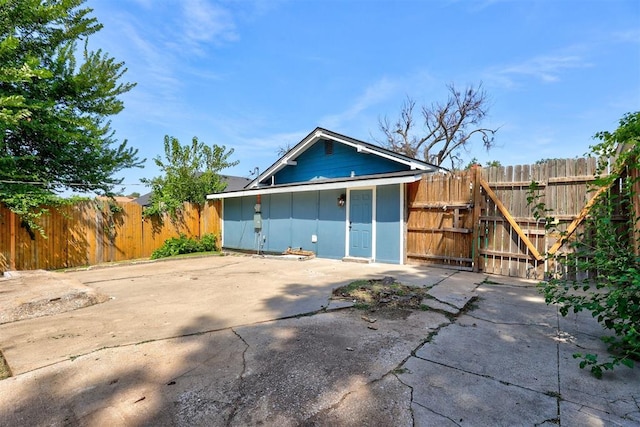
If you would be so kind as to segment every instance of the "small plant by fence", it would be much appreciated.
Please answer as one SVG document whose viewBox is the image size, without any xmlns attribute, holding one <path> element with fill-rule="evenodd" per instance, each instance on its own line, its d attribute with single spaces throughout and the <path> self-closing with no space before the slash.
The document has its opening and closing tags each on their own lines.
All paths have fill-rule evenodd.
<svg viewBox="0 0 640 427">
<path fill-rule="evenodd" d="M 220 203 L 212 200 L 201 208 L 194 204 L 185 203 L 181 213 L 177 219 L 152 217 L 144 219 L 141 206 L 135 203 L 118 203 L 95 200 L 50 209 L 50 214 L 42 216 L 39 222 L 43 229 L 45 236 L 28 228 L 19 218 L 0 204 L 0 271 L 67 268 L 150 257 L 154 250 L 162 246 L 165 240 L 182 235 L 193 238 L 198 238 L 211 233 L 221 236 Z"/>
</svg>

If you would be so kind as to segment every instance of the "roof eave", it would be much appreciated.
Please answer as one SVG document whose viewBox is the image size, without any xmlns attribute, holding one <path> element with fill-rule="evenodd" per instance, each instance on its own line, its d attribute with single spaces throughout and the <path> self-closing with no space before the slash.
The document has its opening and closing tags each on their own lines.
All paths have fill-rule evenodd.
<svg viewBox="0 0 640 427">
<path fill-rule="evenodd" d="M 385 185 L 411 183 L 420 180 L 424 172 L 410 175 L 395 177 L 372 178 L 318 183 L 310 182 L 306 183 L 268 187 L 255 188 L 232 192 L 211 194 L 206 196 L 208 200 L 235 198 L 248 196 L 298 192 L 315 191 L 323 191 L 337 189 L 358 188 Z"/>
</svg>

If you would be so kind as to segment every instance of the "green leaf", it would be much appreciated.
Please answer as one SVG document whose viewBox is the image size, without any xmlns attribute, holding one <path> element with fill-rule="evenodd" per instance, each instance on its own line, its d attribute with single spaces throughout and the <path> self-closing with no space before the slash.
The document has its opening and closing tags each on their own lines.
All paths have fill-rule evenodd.
<svg viewBox="0 0 640 427">
<path fill-rule="evenodd" d="M 620 360 L 621 363 L 629 368 L 633 369 L 634 365 L 634 363 L 632 360 L 624 358 Z"/>
</svg>

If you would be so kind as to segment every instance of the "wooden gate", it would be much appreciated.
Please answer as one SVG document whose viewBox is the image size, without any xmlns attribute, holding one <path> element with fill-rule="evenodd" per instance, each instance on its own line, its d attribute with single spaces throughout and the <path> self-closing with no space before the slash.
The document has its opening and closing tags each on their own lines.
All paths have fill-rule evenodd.
<svg viewBox="0 0 640 427">
<path fill-rule="evenodd" d="M 565 243 L 582 230 L 582 223 L 601 192 L 620 188 L 620 179 L 611 187 L 592 188 L 591 184 L 595 179 L 597 159 L 591 157 L 574 159 L 557 159 L 534 165 L 484 168 L 480 179 L 483 192 L 480 202 L 478 253 L 477 270 L 493 274 L 542 280 L 546 274 L 558 267 L 540 254 L 553 255 L 572 250 Z M 555 220 L 553 233 L 546 230 L 544 218 L 534 218 L 532 206 L 527 203 L 528 195 L 538 195 L 537 202 L 542 202 L 548 211 L 547 215 Z M 623 214 L 618 205 L 619 215 L 612 219 L 617 222 L 623 220 Z M 537 190 L 532 193 L 530 187 L 533 180 L 537 183 Z M 609 158 L 609 169 L 613 166 Z"/>
<path fill-rule="evenodd" d="M 426 263 L 507 276 L 535 279 L 542 279 L 546 272 L 555 269 L 543 255 L 570 250 L 565 243 L 567 237 L 580 230 L 581 224 L 595 200 L 594 195 L 605 188 L 594 191 L 589 185 L 595 178 L 596 158 L 551 160 L 540 164 L 485 168 L 476 168 L 458 173 L 428 175 L 407 187 L 406 258 L 407 263 Z M 537 202 L 542 202 L 548 210 L 547 214 L 557 221 L 554 228 L 563 233 L 550 233 L 545 228 L 544 218 L 535 218 L 532 207 L 528 202 L 528 196 L 538 195 Z M 530 187 L 534 180 L 538 185 L 536 192 L 532 193 Z"/>
<path fill-rule="evenodd" d="M 421 263 L 441 265 L 464 270 L 473 270 L 473 251 L 474 225 L 478 220 L 474 216 L 474 193 L 477 189 L 474 181 L 478 168 L 473 170 L 450 174 L 434 174 L 426 175 L 419 181 L 408 186 L 407 191 L 406 253 L 408 263 Z"/>
</svg>

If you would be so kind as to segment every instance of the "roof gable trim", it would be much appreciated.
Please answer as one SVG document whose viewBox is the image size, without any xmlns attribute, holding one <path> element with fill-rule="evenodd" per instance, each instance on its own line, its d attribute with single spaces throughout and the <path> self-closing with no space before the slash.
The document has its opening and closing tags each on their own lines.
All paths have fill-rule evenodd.
<svg viewBox="0 0 640 427">
<path fill-rule="evenodd" d="M 248 184 L 246 188 L 254 188 L 258 187 L 260 182 L 267 180 L 285 167 L 297 165 L 297 160 L 294 160 L 312 145 L 321 139 L 327 139 L 341 143 L 354 148 L 360 153 L 371 154 L 409 166 L 411 170 L 434 172 L 439 169 L 437 167 L 418 161 L 397 153 L 388 152 L 360 141 L 355 140 L 351 141 L 342 137 L 339 135 L 321 128 L 317 128 L 312 132 L 279 160 Z"/>
</svg>

